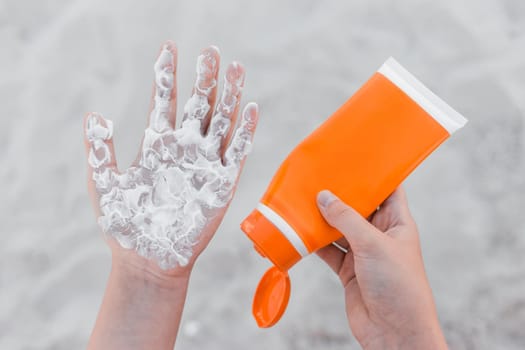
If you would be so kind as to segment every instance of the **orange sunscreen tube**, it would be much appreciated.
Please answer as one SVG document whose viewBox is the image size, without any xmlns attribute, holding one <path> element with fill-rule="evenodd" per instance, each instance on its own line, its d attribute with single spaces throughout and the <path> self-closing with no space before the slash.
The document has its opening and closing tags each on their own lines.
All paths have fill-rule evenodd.
<svg viewBox="0 0 525 350">
<path fill-rule="evenodd" d="M 453 133 L 465 125 L 467 120 L 434 94 L 391 57 L 381 67 L 345 104 L 293 150 L 279 168 L 257 207 L 241 224 L 241 228 L 253 242 L 256 250 L 273 263 L 274 267 L 265 273 L 257 288 L 253 304 L 253 313 L 259 327 L 270 327 L 278 321 L 286 309 L 290 293 L 290 282 L 287 271 L 303 257 L 341 238 L 341 233 L 327 224 L 319 212 L 316 202 L 317 193 L 324 189 L 330 190 L 355 209 L 364 217 L 371 215 L 376 209 L 426 157 Z"/>
</svg>

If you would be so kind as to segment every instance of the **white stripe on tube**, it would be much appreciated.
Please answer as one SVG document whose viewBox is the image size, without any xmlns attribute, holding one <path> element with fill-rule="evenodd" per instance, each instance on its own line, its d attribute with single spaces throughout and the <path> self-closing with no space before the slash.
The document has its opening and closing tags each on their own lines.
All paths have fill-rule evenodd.
<svg viewBox="0 0 525 350">
<path fill-rule="evenodd" d="M 259 203 L 256 209 L 273 224 L 287 239 L 302 257 L 306 257 L 309 253 L 304 243 L 300 237 L 294 229 L 278 214 L 266 205 Z"/>
<path fill-rule="evenodd" d="M 377 71 L 387 78 L 399 88 L 431 116 L 451 135 L 456 131 L 465 125 L 468 121 L 464 117 L 431 91 L 422 83 L 398 63 L 394 58 L 390 57 Z"/>
</svg>

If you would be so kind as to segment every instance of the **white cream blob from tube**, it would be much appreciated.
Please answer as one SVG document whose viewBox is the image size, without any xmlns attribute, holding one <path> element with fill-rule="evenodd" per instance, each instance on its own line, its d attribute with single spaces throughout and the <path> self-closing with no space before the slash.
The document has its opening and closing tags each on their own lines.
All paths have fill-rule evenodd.
<svg viewBox="0 0 525 350">
<path fill-rule="evenodd" d="M 134 249 L 142 256 L 156 261 L 161 268 L 168 269 L 188 264 L 203 228 L 213 219 L 219 209 L 224 208 L 231 199 L 242 160 L 250 149 L 254 120 L 250 120 L 249 113 L 242 119 L 226 152 L 224 164 L 220 155 L 221 141 L 229 130 L 231 113 L 236 107 L 242 85 L 240 80 L 226 79 L 223 93 L 206 135 L 201 133 L 201 122 L 209 111 L 208 95 L 216 83 L 213 71 L 217 63 L 213 55 L 203 53 L 197 60 L 197 79 L 193 95 L 184 107 L 185 115 L 182 127 L 174 130 L 169 122 L 170 98 L 174 84 L 173 77 L 173 54 L 165 46 L 154 66 L 156 91 L 154 98 L 155 104 L 150 116 L 150 123 L 145 132 L 139 163 L 122 173 L 117 173 L 108 143 L 112 137 L 113 129 L 112 122 L 92 113 L 86 123 L 86 136 L 91 146 L 88 161 L 93 170 L 93 178 L 99 198 L 101 215 L 98 220 L 103 232 L 115 238 L 123 248 Z"/>
</svg>

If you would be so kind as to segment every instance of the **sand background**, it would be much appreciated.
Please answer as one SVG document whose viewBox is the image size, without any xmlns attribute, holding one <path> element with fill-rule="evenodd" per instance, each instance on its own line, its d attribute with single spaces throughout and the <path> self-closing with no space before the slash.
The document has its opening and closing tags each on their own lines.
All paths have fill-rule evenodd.
<svg viewBox="0 0 525 350">
<path fill-rule="evenodd" d="M 250 314 L 252 293 L 268 263 L 256 254 L 237 226 L 255 204 L 278 166 L 291 149 L 339 106 L 391 55 L 469 119 L 468 126 L 448 141 L 405 181 L 411 207 L 420 229 L 425 261 L 446 336 L 452 349 L 521 349 L 525 347 L 525 199 L 525 2 L 520 0 L 466 1 L 202 1 L 130 1 L 0 0 L 0 343 L 0 349 L 75 349 L 85 347 L 100 304 L 110 266 L 110 254 L 100 235 L 86 192 L 86 168 L 82 141 L 81 118 L 86 111 L 97 110 L 115 121 L 115 140 L 119 164 L 124 167 L 135 157 L 147 114 L 155 55 L 164 39 L 173 39 L 179 47 L 179 95 L 182 102 L 189 96 L 198 50 L 212 43 L 221 47 L 223 64 L 237 58 L 247 66 L 244 102 L 257 101 L 261 109 L 260 127 L 234 201 L 212 243 L 199 260 L 193 273 L 177 349 L 359 349 L 347 326 L 341 289 L 335 276 L 315 257 L 308 258 L 292 270 L 293 293 L 286 315 L 274 329 L 258 330 Z"/>
</svg>

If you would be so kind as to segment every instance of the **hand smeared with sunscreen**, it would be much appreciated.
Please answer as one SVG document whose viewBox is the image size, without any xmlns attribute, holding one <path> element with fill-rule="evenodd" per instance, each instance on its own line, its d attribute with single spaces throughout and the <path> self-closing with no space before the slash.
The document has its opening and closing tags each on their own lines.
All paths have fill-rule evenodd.
<svg viewBox="0 0 525 350">
<path fill-rule="evenodd" d="M 175 130 L 175 79 L 176 57 L 173 45 L 165 44 L 154 66 L 155 80 L 153 107 L 144 136 L 141 150 L 135 164 L 123 172 L 117 171 L 112 139 L 113 129 L 112 122 L 95 113 L 88 114 L 85 123 L 85 135 L 89 148 L 88 161 L 92 175 L 100 212 L 98 222 L 104 233 L 116 239 L 122 247 L 135 250 L 142 256 L 155 260 L 163 270 L 187 265 L 193 254 L 193 248 L 198 242 L 204 228 L 218 216 L 222 216 L 232 197 L 245 156 L 249 152 L 258 116 L 257 104 L 251 103 L 244 108 L 240 121 L 236 121 L 244 78 L 244 68 L 234 61 L 227 67 L 222 95 L 214 109 L 216 91 L 219 53 L 214 46 L 204 50 L 197 60 L 197 77 L 192 96 L 184 107 L 184 115 L 181 127 Z"/>
</svg>

